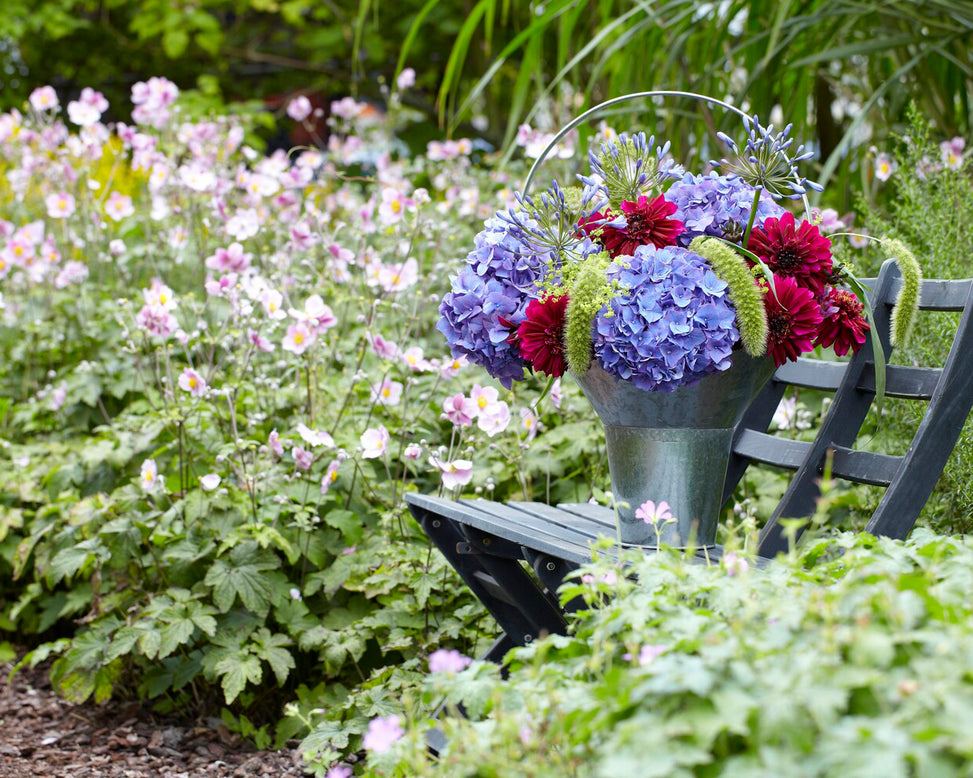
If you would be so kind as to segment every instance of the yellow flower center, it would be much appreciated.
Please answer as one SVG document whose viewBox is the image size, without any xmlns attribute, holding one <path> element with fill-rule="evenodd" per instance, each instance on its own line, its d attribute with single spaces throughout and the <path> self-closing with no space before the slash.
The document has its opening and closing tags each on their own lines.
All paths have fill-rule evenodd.
<svg viewBox="0 0 973 778">
<path fill-rule="evenodd" d="M 191 389 L 192 389 L 196 388 L 197 384 L 197 379 L 194 377 L 190 377 L 188 383 Z"/>
<path fill-rule="evenodd" d="M 298 332 L 299 333 L 295 333 L 293 339 L 295 344 L 300 345 L 304 340 L 303 334 Z"/>
<path fill-rule="evenodd" d="M 337 477 L 337 471 L 335 470 L 330 472 L 330 479 L 332 482 L 336 481 Z"/>
<path fill-rule="evenodd" d="M 14 254 L 19 257 L 23 255 L 24 254 L 24 250 L 22 246 L 18 245 L 17 244 L 14 248 Z"/>
<path fill-rule="evenodd" d="M 382 394 L 384 397 L 388 397 L 392 394 L 390 388 L 386 387 L 382 389 Z"/>
<path fill-rule="evenodd" d="M 390 205 L 391 210 L 395 213 L 399 213 L 402 207 L 400 201 L 393 201 Z"/>
<path fill-rule="evenodd" d="M 486 398 L 481 396 L 480 398 L 479 396 L 477 403 L 478 403 L 478 407 L 482 409 L 486 407 L 488 403 L 487 402 Z"/>
</svg>

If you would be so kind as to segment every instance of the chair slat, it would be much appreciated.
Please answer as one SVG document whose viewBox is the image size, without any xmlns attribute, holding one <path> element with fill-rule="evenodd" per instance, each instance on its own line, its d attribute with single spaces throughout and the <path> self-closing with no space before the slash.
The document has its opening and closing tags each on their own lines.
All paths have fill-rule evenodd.
<svg viewBox="0 0 973 778">
<path fill-rule="evenodd" d="M 888 487 L 901 467 L 903 456 L 881 454 L 873 452 L 861 451 L 841 446 L 835 446 L 831 475 L 859 483 Z"/>
<path fill-rule="evenodd" d="M 743 431 L 735 442 L 733 448 L 733 452 L 750 460 L 781 467 L 787 469 L 796 470 L 803 462 L 810 447 L 809 442 L 784 439 L 770 434 L 748 429 Z"/>
<path fill-rule="evenodd" d="M 839 386 L 847 367 L 847 363 L 800 358 L 796 361 L 786 363 L 779 368 L 775 374 L 773 380 L 800 387 L 834 392 Z"/>
<path fill-rule="evenodd" d="M 949 311 L 958 312 L 963 310 L 966 305 L 973 283 L 973 279 L 950 280 L 926 279 L 921 282 L 919 309 L 929 311 Z M 885 305 L 892 305 L 902 286 L 902 278 L 896 278 L 893 282 L 891 293 L 885 301 Z"/>
<path fill-rule="evenodd" d="M 933 395 L 943 373 L 942 369 L 936 368 L 895 365 L 888 365 L 886 371 L 886 381 L 885 394 L 889 397 L 904 399 L 928 401 Z M 857 388 L 874 394 L 876 389 L 874 371 L 867 371 L 858 382 Z"/>
</svg>

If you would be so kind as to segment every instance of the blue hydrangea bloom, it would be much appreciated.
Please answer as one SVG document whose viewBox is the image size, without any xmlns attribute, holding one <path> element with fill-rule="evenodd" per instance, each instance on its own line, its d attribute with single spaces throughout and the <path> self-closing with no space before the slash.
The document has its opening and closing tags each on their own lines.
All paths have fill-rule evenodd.
<svg viewBox="0 0 973 778">
<path fill-rule="evenodd" d="M 445 295 L 440 307 L 440 319 L 436 327 L 445 335 L 453 356 L 464 355 L 472 362 L 483 367 L 509 389 L 513 380 L 523 380 L 526 365 L 517 348 L 506 341 L 511 331 L 500 322 L 501 317 L 514 325 L 523 321 L 527 304 L 538 296 L 537 282 L 543 278 L 549 262 L 549 255 L 530 253 L 512 233 L 509 221 L 494 217 L 486 221 L 485 228 L 475 237 L 474 248 L 458 276 L 452 278 L 452 289 Z"/>
<path fill-rule="evenodd" d="M 716 276 L 707 262 L 697 254 L 681 247 L 656 249 L 652 246 L 638 247 L 633 258 L 621 258 L 609 267 L 609 277 L 618 279 L 623 291 L 597 315 L 595 324 L 594 353 L 605 370 L 620 379 L 630 380 L 642 390 L 667 392 L 697 383 L 706 375 L 729 368 L 733 346 L 739 339 L 734 310 L 727 295 L 727 285 Z"/>
<path fill-rule="evenodd" d="M 721 237 L 733 236 L 740 237 L 748 221 L 755 189 L 737 176 L 725 177 L 713 172 L 706 176 L 687 173 L 667 190 L 666 199 L 677 205 L 677 211 L 670 217 L 684 222 L 685 231 L 678 239 L 679 245 L 687 247 L 695 237 L 702 235 Z M 762 193 L 757 209 L 754 225 L 762 225 L 767 218 L 781 216 L 784 211 L 767 193 Z"/>
</svg>

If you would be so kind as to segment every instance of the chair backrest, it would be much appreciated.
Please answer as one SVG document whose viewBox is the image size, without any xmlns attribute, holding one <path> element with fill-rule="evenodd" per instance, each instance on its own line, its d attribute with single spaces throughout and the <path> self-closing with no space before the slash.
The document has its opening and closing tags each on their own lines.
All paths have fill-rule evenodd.
<svg viewBox="0 0 973 778">
<path fill-rule="evenodd" d="M 748 410 L 736 431 L 724 494 L 726 502 L 751 462 L 765 463 L 796 472 L 761 536 L 758 554 L 771 557 L 788 546 L 780 518 L 811 516 L 819 494 L 818 485 L 829 450 L 833 452 L 832 477 L 886 487 L 886 492 L 866 528 L 874 534 L 903 539 L 910 532 L 933 489 L 960 434 L 973 402 L 973 280 L 923 280 L 920 298 L 920 310 L 962 312 L 952 346 L 942 367 L 915 367 L 887 364 L 885 396 L 929 403 L 909 448 L 902 456 L 854 450 L 853 445 L 875 397 L 876 387 L 871 339 L 849 362 L 831 362 L 804 358 L 782 366 Z M 786 440 L 766 432 L 788 385 L 833 392 L 834 399 L 813 442 Z M 902 282 L 895 262 L 885 262 L 877 279 L 865 280 L 870 289 L 875 326 L 888 362 L 892 349 L 889 337 L 892 307 Z"/>
</svg>

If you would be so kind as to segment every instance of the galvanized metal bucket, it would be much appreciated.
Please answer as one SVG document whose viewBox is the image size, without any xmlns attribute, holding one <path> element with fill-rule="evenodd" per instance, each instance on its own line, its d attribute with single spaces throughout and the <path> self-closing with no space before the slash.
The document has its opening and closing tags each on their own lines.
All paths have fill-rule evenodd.
<svg viewBox="0 0 973 778">
<path fill-rule="evenodd" d="M 594 363 L 583 376 L 574 376 L 604 424 L 613 498 L 616 502 L 622 544 L 645 546 L 701 547 L 714 545 L 733 432 L 751 401 L 775 371 L 770 357 L 752 358 L 741 350 L 734 354 L 730 369 L 709 375 L 698 384 L 667 393 L 645 391 L 604 371 Z M 656 506 L 667 502 L 672 519 L 652 523 L 636 517 L 636 511 L 650 499 Z"/>
</svg>

